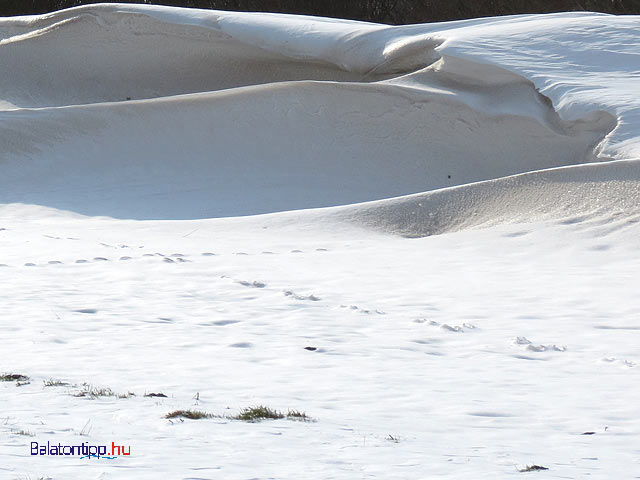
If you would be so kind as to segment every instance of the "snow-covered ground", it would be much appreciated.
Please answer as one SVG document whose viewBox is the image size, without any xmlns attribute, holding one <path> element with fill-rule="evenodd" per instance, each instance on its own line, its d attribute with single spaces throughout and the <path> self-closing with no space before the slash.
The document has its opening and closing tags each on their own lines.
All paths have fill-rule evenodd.
<svg viewBox="0 0 640 480">
<path fill-rule="evenodd" d="M 640 163 L 640 18 L 582 13 L 520 16 L 396 27 L 317 18 L 112 4 L 76 8 L 44 16 L 0 19 L 0 374 L 23 374 L 29 381 L 0 381 L 0 478 L 199 479 L 494 479 L 536 475 L 542 478 L 640 479 Z M 31 444 L 128 445 L 132 454 L 113 459 L 31 455 Z M 305 412 L 314 421 L 268 420 L 251 424 L 229 418 L 256 405 Z M 196 420 L 164 418 L 176 409 L 202 410 L 217 417 Z M 89 389 L 116 396 L 76 396 Z M 533 464 L 549 470 L 520 473 Z"/>
</svg>

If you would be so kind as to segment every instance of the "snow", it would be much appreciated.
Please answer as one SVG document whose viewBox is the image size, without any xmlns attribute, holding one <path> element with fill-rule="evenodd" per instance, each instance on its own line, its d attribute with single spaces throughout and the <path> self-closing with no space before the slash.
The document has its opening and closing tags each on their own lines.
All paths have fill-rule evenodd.
<svg viewBox="0 0 640 480">
<path fill-rule="evenodd" d="M 533 474 L 551 478 L 636 478 L 640 461 L 638 384 L 640 175 L 638 18 L 584 13 L 518 16 L 396 27 L 310 17 L 111 4 L 80 7 L 42 16 L 0 19 L 0 307 L 2 326 L 0 373 L 28 374 L 31 383 L 0 382 L 2 478 L 134 478 L 487 479 L 521 477 L 519 470 L 534 464 L 550 468 Z M 32 443 L 131 445 L 131 456 L 112 459 L 30 456 Z M 314 422 L 280 420 L 246 423 L 228 418 L 255 404 L 306 412 Z M 197 408 L 220 417 L 197 420 L 167 420 L 167 412 Z M 84 383 L 130 397 L 77 397 Z M 70 385 L 45 386 L 50 378 Z M 155 391 L 168 397 L 143 397 Z"/>
</svg>

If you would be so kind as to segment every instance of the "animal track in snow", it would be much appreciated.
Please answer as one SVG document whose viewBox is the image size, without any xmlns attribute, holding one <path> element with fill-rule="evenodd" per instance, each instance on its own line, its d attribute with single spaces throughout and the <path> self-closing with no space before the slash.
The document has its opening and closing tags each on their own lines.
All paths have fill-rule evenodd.
<svg viewBox="0 0 640 480">
<path fill-rule="evenodd" d="M 636 363 L 632 361 L 624 359 L 619 359 L 615 357 L 605 357 L 601 359 L 601 361 L 607 363 L 616 364 L 620 366 L 630 368 L 635 367 Z"/>
<path fill-rule="evenodd" d="M 353 311 L 359 311 L 360 313 L 367 314 L 371 314 L 375 313 L 376 314 L 383 315 L 386 313 L 377 309 L 373 310 L 365 309 L 359 307 L 355 305 L 340 305 L 340 308 L 348 308 Z"/>
<path fill-rule="evenodd" d="M 451 326 L 447 324 L 442 324 L 441 327 L 442 329 L 454 332 L 464 332 L 464 331 L 463 327 L 459 326 Z"/>
<path fill-rule="evenodd" d="M 564 346 L 558 346 L 554 344 L 552 345 L 537 345 L 531 344 L 526 347 L 529 351 L 537 352 L 552 351 L 557 351 L 562 352 L 566 351 L 566 347 Z"/>
<path fill-rule="evenodd" d="M 514 340 L 514 344 L 524 346 L 529 351 L 536 352 L 555 351 L 559 352 L 563 352 L 567 350 L 567 346 L 559 346 L 555 344 L 549 345 L 535 344 L 525 337 L 516 337 Z"/>
<path fill-rule="evenodd" d="M 250 282 L 242 280 L 236 282 L 240 284 L 247 287 L 259 288 L 263 288 L 267 285 L 265 283 L 257 281 Z"/>
<path fill-rule="evenodd" d="M 464 323 L 460 326 L 461 325 L 455 325 L 441 324 L 433 320 L 428 320 L 423 318 L 419 318 L 414 320 L 415 323 L 427 323 L 429 326 L 438 327 L 444 330 L 452 332 L 463 333 L 467 330 L 472 330 L 478 328 L 474 325 L 469 323 Z"/>
<path fill-rule="evenodd" d="M 172 253 L 168 255 L 159 252 L 153 253 L 142 253 L 141 256 L 132 256 L 128 255 L 119 257 L 118 260 L 125 261 L 140 259 L 144 257 L 150 258 L 159 257 L 163 259 L 166 263 L 178 263 L 191 262 L 192 260 L 185 259 L 190 255 L 179 253 Z M 91 260 L 85 259 L 76 259 L 73 263 L 80 264 L 87 264 L 93 262 L 102 262 L 111 261 L 111 259 L 103 256 L 95 256 Z M 115 249 L 130 248 L 136 248 L 122 244 L 115 246 L 103 243 L 100 243 L 102 246 Z M 41 266 L 64 264 L 59 260 L 50 260 Z M 204 252 L 199 255 L 206 257 L 211 257 L 221 255 L 211 252 Z M 249 256 L 253 254 L 244 252 L 234 252 L 227 255 Z M 39 265 L 33 262 L 27 262 L 22 265 L 32 267 Z M 11 265 L 0 262 L 0 267 L 10 267 Z M 291 250 L 291 253 L 305 253 L 301 250 Z M 276 254 L 275 252 L 267 251 L 263 251 L 262 254 Z M 316 251 L 329 251 L 324 248 L 317 248 Z M 306 300 L 313 300 L 314 295 L 310 295 Z M 46 236 L 52 238 L 56 239 L 58 237 Z M 144 248 L 144 246 L 138 246 L 137 248 Z M 384 313 L 377 311 L 375 313 Z"/>
<path fill-rule="evenodd" d="M 184 263 L 191 262 L 191 261 L 181 257 L 178 257 L 173 260 L 169 258 L 165 258 L 164 260 L 168 263 Z"/>
<path fill-rule="evenodd" d="M 322 299 L 312 294 L 306 296 L 302 295 L 299 295 L 290 290 L 286 290 L 283 292 L 285 296 L 288 296 L 292 297 L 297 300 L 303 300 L 318 301 Z"/>
</svg>

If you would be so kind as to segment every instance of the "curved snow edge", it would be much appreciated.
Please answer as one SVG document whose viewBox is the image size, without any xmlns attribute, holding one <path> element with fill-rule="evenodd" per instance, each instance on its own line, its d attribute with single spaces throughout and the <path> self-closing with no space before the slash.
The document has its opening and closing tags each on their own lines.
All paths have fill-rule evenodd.
<svg viewBox="0 0 640 480">
<path fill-rule="evenodd" d="M 561 167 L 532 172 L 396 198 L 327 209 L 326 219 L 344 221 L 382 232 L 414 238 L 453 232 L 469 229 L 490 227 L 501 224 L 528 223 L 588 215 L 621 215 L 626 217 L 640 215 L 640 159 Z"/>
</svg>

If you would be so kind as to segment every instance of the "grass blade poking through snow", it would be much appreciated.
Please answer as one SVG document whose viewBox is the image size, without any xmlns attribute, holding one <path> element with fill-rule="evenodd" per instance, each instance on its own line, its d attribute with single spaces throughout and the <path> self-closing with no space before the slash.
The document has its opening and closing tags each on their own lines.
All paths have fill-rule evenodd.
<svg viewBox="0 0 640 480">
<path fill-rule="evenodd" d="M 279 411 L 263 406 L 244 408 L 239 414 L 232 418 L 238 420 L 249 422 L 257 422 L 269 419 L 285 419 L 303 421 L 310 421 L 311 419 L 303 412 L 295 410 L 290 410 L 285 414 Z"/>
<path fill-rule="evenodd" d="M 195 419 L 212 418 L 215 416 L 204 411 L 192 410 L 175 410 L 165 415 L 165 419 L 180 418 Z"/>
</svg>

